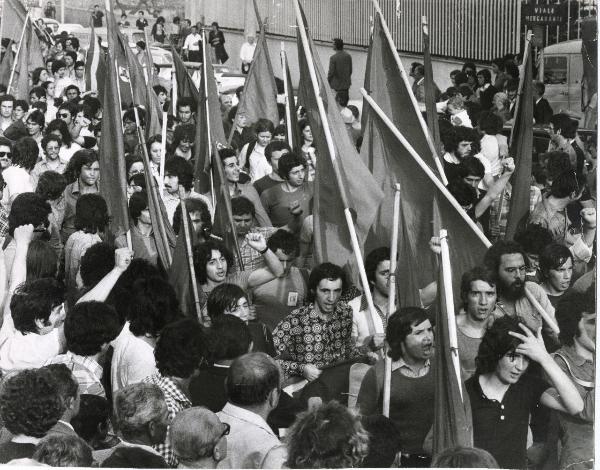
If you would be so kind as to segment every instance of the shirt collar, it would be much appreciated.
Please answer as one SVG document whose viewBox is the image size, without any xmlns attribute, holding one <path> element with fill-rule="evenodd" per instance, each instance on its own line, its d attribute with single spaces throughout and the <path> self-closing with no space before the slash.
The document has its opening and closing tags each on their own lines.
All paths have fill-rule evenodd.
<svg viewBox="0 0 600 470">
<path fill-rule="evenodd" d="M 393 361 L 392 364 L 392 372 L 399 369 L 403 367 L 409 368 L 409 369 L 413 370 L 412 366 L 408 365 L 401 356 L 397 361 Z M 432 360 L 428 359 L 425 362 L 423 367 L 430 367 L 431 361 Z"/>
<path fill-rule="evenodd" d="M 235 405 L 229 402 L 227 402 L 222 411 L 223 413 L 243 421 L 245 421 L 261 428 L 268 432 L 270 434 L 274 435 L 273 431 L 263 418 L 257 414 L 248 410 Z"/>
<path fill-rule="evenodd" d="M 567 357 L 574 365 L 579 366 L 583 366 L 588 360 L 577 354 L 574 344 L 573 346 L 563 346 L 558 352 Z"/>
<path fill-rule="evenodd" d="M 161 455 L 151 446 L 149 446 L 144 444 L 132 443 L 121 439 L 119 446 L 128 447 L 135 447 L 140 448 L 155 455 Z"/>
<path fill-rule="evenodd" d="M 74 431 L 74 430 L 73 426 L 69 422 L 62 420 L 58 420 L 58 422 Z"/>
</svg>

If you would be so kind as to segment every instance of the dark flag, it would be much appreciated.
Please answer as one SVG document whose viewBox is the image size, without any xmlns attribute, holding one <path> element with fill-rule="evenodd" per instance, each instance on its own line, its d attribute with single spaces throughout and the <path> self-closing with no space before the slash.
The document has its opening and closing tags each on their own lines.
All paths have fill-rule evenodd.
<svg viewBox="0 0 600 470">
<path fill-rule="evenodd" d="M 15 68 L 14 76 L 11 85 L 11 89 L 7 92 L 14 96 L 21 97 L 28 96 L 29 90 L 29 75 L 32 70 L 39 67 L 44 67 L 44 60 L 42 56 L 40 41 L 32 25 L 31 18 L 28 17 L 24 27 L 25 29 L 20 46 L 18 50 L 17 61 Z"/>
<path fill-rule="evenodd" d="M 10 79 L 11 72 L 14 64 L 14 55 L 12 51 L 12 40 L 9 44 L 0 64 L 0 84 L 3 84 L 7 86 Z"/>
<path fill-rule="evenodd" d="M 173 59 L 173 71 L 174 69 L 177 85 L 177 98 L 178 100 L 184 97 L 190 97 L 194 100 L 194 104 L 197 104 L 199 97 L 199 92 L 192 78 L 189 74 L 184 63 L 179 55 L 172 46 L 171 50 Z"/>
<path fill-rule="evenodd" d="M 301 141 L 300 130 L 297 121 L 297 110 L 294 97 L 292 81 L 287 59 L 287 55 L 285 51 L 281 51 L 283 65 L 284 79 L 284 85 L 286 93 L 286 126 L 288 130 L 287 135 L 289 145 L 295 152 L 299 152 L 302 145 Z"/>
<path fill-rule="evenodd" d="M 509 155 L 515 159 L 515 171 L 511 179 L 512 188 L 505 239 L 512 239 L 517 231 L 520 222 L 529 215 L 533 143 L 533 78 L 531 44 L 527 39 L 525 46 L 523 69 L 520 82 L 515 112 L 515 116 L 510 141 Z"/>
<path fill-rule="evenodd" d="M 425 19 L 423 26 L 424 65 L 425 103 L 426 107 L 427 123 L 430 135 L 434 143 L 436 151 L 441 154 L 442 149 L 437 111 L 436 102 L 436 96 L 437 88 L 434 82 L 430 49 L 430 38 L 428 26 Z"/>
<path fill-rule="evenodd" d="M 435 379 L 433 439 L 433 456 L 446 449 L 457 446 L 473 447 L 471 407 L 462 376 L 457 377 L 456 369 L 453 361 L 454 352 L 451 348 L 448 319 L 448 312 L 445 294 L 445 286 L 442 266 L 440 266 L 438 281 L 438 306 L 436 314 L 435 343 Z M 451 240 L 448 245 L 452 245 L 455 241 Z M 451 321 L 455 321 L 453 315 Z"/>
<path fill-rule="evenodd" d="M 342 120 L 339 108 L 322 68 L 321 63 L 311 39 L 307 31 L 309 51 L 305 50 L 298 30 L 298 54 L 302 90 L 298 92 L 303 96 L 318 155 L 317 162 L 313 213 L 314 221 L 314 253 L 317 264 L 327 261 L 346 267 L 351 273 L 356 274 L 353 251 L 345 214 L 347 208 L 353 216 L 359 245 L 363 244 L 383 198 L 383 194 L 376 181 L 359 157 Z M 312 63 L 316 76 L 318 89 L 316 91 L 311 80 L 308 52 L 313 58 Z M 318 110 L 318 95 L 322 99 L 327 122 L 323 122 Z M 326 131 L 330 132 L 335 154 L 330 153 L 326 135 Z M 301 12 L 302 19 L 298 23 L 298 27 L 307 30 L 305 18 Z"/>
<path fill-rule="evenodd" d="M 190 271 L 189 267 L 188 254 L 186 245 L 185 230 L 182 216 L 182 221 L 176 243 L 175 249 L 173 255 L 173 261 L 169 270 L 169 281 L 176 293 L 182 313 L 187 316 L 196 316 L 192 292 Z M 190 219 L 188 226 L 188 233 L 193 247 L 197 244 L 197 237 Z"/>
<path fill-rule="evenodd" d="M 91 30 L 90 39 L 90 44 L 86 56 L 85 71 L 86 89 L 90 91 L 97 91 L 99 96 L 104 96 L 104 86 L 107 68 L 106 59 L 101 47 L 99 37 L 96 35 L 94 27 L 90 17 L 90 26 Z"/>
<path fill-rule="evenodd" d="M 121 106 L 119 100 L 116 71 L 109 67 L 103 100 L 103 114 L 101 136 L 99 146 L 99 161 L 102 178 L 100 185 L 100 193 L 105 199 L 109 208 L 110 218 L 109 231 L 115 239 L 124 236 L 129 229 L 129 220 L 126 190 L 126 180 L 124 148 L 121 114 Z M 108 54 L 108 62 L 113 63 L 114 59 L 110 50 Z"/>
<path fill-rule="evenodd" d="M 270 59 L 264 27 L 264 25 L 261 29 L 251 64 L 237 110 L 234 122 L 237 122 L 237 116 L 242 113 L 246 115 L 248 123 L 253 124 L 260 118 L 265 118 L 271 121 L 276 126 L 279 122 L 279 115 L 277 107 L 277 92 L 272 65 Z M 234 125 L 228 140 L 231 141 L 235 127 Z"/>
</svg>

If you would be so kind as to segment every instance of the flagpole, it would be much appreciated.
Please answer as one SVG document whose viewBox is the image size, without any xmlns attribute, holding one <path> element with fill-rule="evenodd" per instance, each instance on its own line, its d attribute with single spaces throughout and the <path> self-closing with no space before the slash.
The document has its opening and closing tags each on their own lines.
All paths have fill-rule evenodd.
<svg viewBox="0 0 600 470">
<path fill-rule="evenodd" d="M 175 69 L 173 68 L 173 72 L 171 76 L 172 88 L 171 87 L 172 114 L 173 116 L 177 116 L 177 104 L 178 92 L 177 81 L 176 72 L 174 72 Z"/>
<path fill-rule="evenodd" d="M 346 191 L 342 181 L 342 176 L 337 159 L 336 152 L 327 116 L 320 93 L 319 86 L 314 66 L 314 61 L 310 47 L 298 0 L 294 0 L 294 4 L 297 22 L 299 26 L 299 30 L 308 65 L 310 77 L 323 127 L 328 148 L 341 199 L 344 207 L 344 212 L 351 240 L 352 246 L 359 272 L 364 294 L 366 298 L 370 314 L 366 316 L 370 332 L 375 330 L 374 326 L 373 317 L 377 315 L 365 269 L 360 245 L 358 240 L 354 223 L 349 207 Z"/>
<path fill-rule="evenodd" d="M 408 141 L 396 127 L 379 106 L 367 92 L 363 87 L 360 91 L 367 102 L 393 134 L 401 143 L 431 180 L 440 192 L 445 196 L 448 201 L 456 210 L 466 223 L 471 228 L 488 249 L 492 244 L 470 218 L 427 164 L 422 159 Z"/>
<path fill-rule="evenodd" d="M 203 317 L 199 299 L 199 294 L 196 279 L 195 267 L 193 262 L 192 245 L 189 230 L 189 222 L 187 208 L 185 204 L 185 190 L 181 184 L 179 188 L 180 203 L 186 251 L 190 276 L 190 280 L 196 313 L 198 319 L 203 324 L 205 320 Z"/>
<path fill-rule="evenodd" d="M 203 76 L 204 92 L 205 108 L 207 133 L 209 165 L 212 165 L 212 137 L 211 132 L 210 111 L 208 89 L 208 80 L 206 63 L 207 59 L 206 43 L 207 39 L 205 30 L 202 31 L 203 39 L 202 43 L 203 53 L 202 72 Z M 211 170 L 209 175 L 213 210 L 216 210 L 216 201 L 213 174 Z M 195 144 L 199 146 L 199 143 Z"/>
<path fill-rule="evenodd" d="M 30 21 L 30 12 L 28 11 L 24 22 L 24 26 L 21 34 L 19 43 L 14 59 L 13 67 L 12 67 L 10 76 L 7 88 L 7 93 L 10 93 L 11 87 L 13 80 L 17 64 L 18 64 L 18 59 L 24 37 L 27 27 L 28 21 Z M 11 53 L 10 48 L 5 53 Z"/>
<path fill-rule="evenodd" d="M 408 91 L 409 96 L 417 115 L 420 124 L 425 136 L 427 142 L 432 152 L 433 158 L 434 160 L 441 179 L 444 185 L 448 185 L 448 182 L 441 162 L 429 131 L 420 111 L 415 97 L 413 93 L 404 68 L 400 59 L 395 45 L 384 16 L 377 0 L 372 0 L 376 13 L 380 15 L 383 30 L 390 47 L 397 66 L 400 71 L 401 76 Z"/>
<path fill-rule="evenodd" d="M 167 117 L 168 113 L 163 111 L 162 115 L 163 119 L 162 121 L 161 138 L 161 158 L 159 168 L 159 179 L 158 183 L 160 192 L 161 199 L 163 194 L 164 188 L 164 177 L 165 167 L 166 151 L 167 129 Z"/>
<path fill-rule="evenodd" d="M 441 152 L 443 148 L 440 141 L 439 125 L 435 100 L 435 84 L 433 78 L 433 74 L 430 50 L 430 40 L 427 16 L 422 16 L 422 27 L 424 58 L 424 67 L 425 71 L 424 78 L 427 122 L 431 137 L 434 143 L 437 153 Z"/>
<path fill-rule="evenodd" d="M 292 149 L 293 143 L 291 113 L 290 104 L 289 100 L 290 100 L 287 77 L 287 59 L 284 46 L 284 42 L 281 40 L 281 48 L 280 55 L 282 67 L 282 71 L 284 86 L 285 101 L 286 123 L 288 140 L 288 144 Z"/>
<path fill-rule="evenodd" d="M 213 142 L 214 153 L 216 157 L 216 164 L 212 166 L 211 170 L 216 168 L 219 176 L 219 180 L 221 183 L 220 191 L 224 194 L 222 194 L 225 206 L 228 222 L 231 230 L 234 246 L 238 260 L 240 272 L 245 270 L 243 261 L 240 250 L 232 212 L 229 188 L 229 183 L 224 177 L 221 159 L 218 156 L 219 147 L 220 143 Z M 223 233 L 223 238 L 225 238 L 227 234 Z M 216 206 L 215 208 L 215 215 L 216 213 Z"/>
<path fill-rule="evenodd" d="M 447 230 L 441 229 L 439 234 L 441 249 L 441 265 L 444 284 L 444 296 L 446 308 L 446 318 L 448 327 L 449 345 L 453 366 L 459 387 L 459 391 L 461 396 L 461 401 L 463 398 L 462 383 L 458 345 L 453 293 L 452 282 L 452 278 L 449 249 L 447 239 L 448 235 Z"/>
<path fill-rule="evenodd" d="M 391 236 L 390 255 L 390 269 L 388 291 L 388 308 L 386 314 L 386 326 L 390 317 L 394 313 L 396 306 L 395 298 L 396 288 L 397 251 L 398 237 L 398 230 L 400 210 L 400 186 L 397 182 L 395 185 L 392 232 Z M 388 353 L 389 347 L 386 341 L 384 348 L 384 372 L 383 395 L 383 409 L 382 414 L 387 417 L 389 416 L 391 389 L 391 358 Z"/>
</svg>

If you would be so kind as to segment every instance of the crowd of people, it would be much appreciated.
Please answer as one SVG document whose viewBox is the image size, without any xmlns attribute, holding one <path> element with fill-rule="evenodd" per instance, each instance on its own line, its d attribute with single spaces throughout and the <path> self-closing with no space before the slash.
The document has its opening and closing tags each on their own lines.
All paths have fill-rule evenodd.
<svg viewBox="0 0 600 470">
<path fill-rule="evenodd" d="M 365 269 L 375 310 L 371 310 L 362 286 L 353 284 L 342 266 L 314 260 L 313 206 L 317 153 L 305 108 L 286 125 L 284 104 L 279 104 L 280 122 L 262 118 L 252 123 L 236 108 L 244 89 L 220 96 L 222 125 L 232 144 L 213 155 L 228 188 L 238 250 L 230 246 L 228 234 L 213 229 L 215 209 L 213 196 L 195 191 L 196 104 L 191 97 L 180 97 L 173 107 L 171 89 L 150 70 L 156 96 L 168 116 L 166 142 L 157 134 L 146 141 L 150 167 L 144 164 L 135 122 L 144 123 L 144 110 L 124 105 L 122 114 L 131 244 L 109 236 L 110 209 L 103 197 L 98 147 L 102 131 L 103 107 L 96 90 L 86 89 L 84 54 L 76 37 L 60 36 L 44 48 L 46 67 L 32 70 L 29 96 L 12 96 L 0 83 L 0 241 L 0 304 L 3 310 L 0 333 L 0 463 L 149 468 L 300 468 L 383 467 L 592 468 L 594 443 L 596 140 L 579 138 L 577 120 L 565 113 L 555 113 L 544 98 L 544 83 L 535 82 L 534 122 L 549 129 L 549 146 L 535 158 L 530 195 L 530 212 L 512 241 L 505 238 L 514 164 L 502 129 L 513 120 L 520 65 L 516 55 L 492 61 L 491 71 L 468 62 L 450 74 L 453 86 L 435 95 L 449 191 L 493 243 L 480 263 L 463 274 L 456 323 L 461 370 L 472 417 L 473 447 L 454 447 L 432 455 L 435 383 L 436 285 L 421 286 L 420 305 L 396 307 L 388 316 L 391 252 L 387 245 L 365 253 Z M 144 173 L 148 169 L 163 189 L 161 196 L 169 224 L 180 234 L 187 213 L 196 244 L 191 248 L 199 305 L 185 305 L 159 256 Z M 359 149 L 362 142 L 360 111 L 348 103 L 353 60 L 336 38 L 328 76 L 350 138 Z M 188 60 L 202 60 L 196 37 L 200 27 L 188 24 L 189 33 L 175 33 Z M 415 99 L 425 109 L 424 64 L 414 62 L 410 71 Z M 389 418 L 383 415 L 384 354 L 391 359 Z M 210 40 L 218 61 L 227 61 L 223 35 L 215 22 Z M 152 27 L 153 39 L 173 38 L 160 16 Z M 287 142 L 287 125 L 296 126 L 302 142 L 293 150 Z M 558 326 L 559 334 L 539 315 L 538 304 Z M 431 256 L 439 253 L 439 240 L 431 238 Z M 95 7 L 94 21 L 101 27 L 103 12 Z M 398 258 L 398 276 L 411 269 Z M 141 11 L 136 26 L 150 26 Z M 3 40 L 2 54 L 11 54 Z"/>
</svg>

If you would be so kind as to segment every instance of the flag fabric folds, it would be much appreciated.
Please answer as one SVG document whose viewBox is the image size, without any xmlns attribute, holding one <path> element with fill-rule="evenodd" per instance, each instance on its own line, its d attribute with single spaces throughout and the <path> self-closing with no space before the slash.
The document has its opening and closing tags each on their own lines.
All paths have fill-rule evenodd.
<svg viewBox="0 0 600 470">
<path fill-rule="evenodd" d="M 288 134 L 288 144 L 295 152 L 299 152 L 301 147 L 301 141 L 300 130 L 297 124 L 297 110 L 293 92 L 293 88 L 291 76 L 288 64 L 287 53 L 283 50 L 281 54 L 285 62 L 284 71 L 285 89 L 287 90 L 286 105 L 290 117 L 290 121 L 289 123 L 286 115 L 286 125 L 289 129 Z"/>
<path fill-rule="evenodd" d="M 103 100 L 103 116 L 99 152 L 100 173 L 103 177 L 100 186 L 100 193 L 107 202 L 110 215 L 109 231 L 115 239 L 124 236 L 129 229 L 129 220 L 126 190 L 126 180 L 123 136 L 119 97 L 117 90 L 117 82 L 116 71 L 109 67 Z M 108 61 L 113 64 L 114 58 L 110 49 L 108 55 Z"/>
<path fill-rule="evenodd" d="M 318 155 L 316 173 L 313 214 L 314 226 L 314 252 L 316 264 L 327 261 L 346 267 L 352 274 L 356 273 L 350 236 L 343 210 L 347 208 L 353 213 L 358 241 L 362 245 L 374 219 L 378 208 L 384 196 L 373 177 L 359 157 L 342 120 L 340 112 L 333 93 L 328 84 L 315 48 L 307 31 L 308 41 L 317 79 L 317 91 L 315 92 L 310 76 L 308 58 L 298 31 L 298 56 L 302 90 L 298 91 L 303 96 Z M 327 123 L 323 122 L 318 110 L 316 92 L 321 96 L 326 113 Z M 327 144 L 324 126 L 328 125 L 334 146 L 335 155 L 331 155 Z M 339 181 L 334 168 L 336 163 L 339 169 Z M 303 17 L 304 24 L 298 24 L 298 28 L 305 28 L 306 21 Z"/>
<path fill-rule="evenodd" d="M 526 41 L 524 56 L 523 72 L 519 86 L 519 93 L 516 106 L 514 123 L 510 142 L 509 155 L 515 159 L 515 171 L 511 179 L 512 190 L 506 230 L 506 239 L 512 239 L 516 233 L 522 219 L 527 217 L 529 212 L 533 143 L 533 78 L 531 45 L 530 41 Z"/>
<path fill-rule="evenodd" d="M 169 282 L 173 287 L 177 296 L 182 313 L 187 316 L 194 316 L 196 315 L 191 286 L 192 279 L 190 273 L 186 243 L 185 232 L 185 224 L 181 223 L 179 233 L 177 237 L 175 249 L 173 253 L 173 261 L 169 270 Z M 197 237 L 193 229 L 193 225 L 190 219 L 188 226 L 189 236 L 193 247 L 197 242 Z"/>
<path fill-rule="evenodd" d="M 9 85 L 8 84 L 13 66 L 14 62 L 14 56 L 12 52 L 12 40 L 0 62 L 0 83 L 5 85 Z"/>
<path fill-rule="evenodd" d="M 171 49 L 173 60 L 173 71 L 174 69 L 177 85 L 177 99 L 185 97 L 191 97 L 196 105 L 199 101 L 199 92 L 192 78 L 189 74 L 183 61 L 179 55 L 175 50 L 173 46 Z"/>
<path fill-rule="evenodd" d="M 100 46 L 100 42 L 99 38 L 96 34 L 93 24 L 90 17 L 90 26 L 91 30 L 90 37 L 90 44 L 86 56 L 85 71 L 86 89 L 88 90 L 97 91 L 99 96 L 104 96 L 104 86 L 106 74 L 106 58 Z"/>
<path fill-rule="evenodd" d="M 436 151 L 440 153 L 442 149 L 436 103 L 436 86 L 434 82 L 430 49 L 430 39 L 428 26 L 424 24 L 423 31 L 424 61 L 424 75 L 425 97 L 425 102 L 427 119 L 427 123 L 430 135 L 434 143 Z"/>
<path fill-rule="evenodd" d="M 21 0 L 4 0 L 2 7 L 2 38 L 8 38 L 17 43 L 20 40 L 21 34 L 25 24 L 25 20 L 27 16 L 27 12 L 23 3 Z"/>
<path fill-rule="evenodd" d="M 464 386 L 463 379 L 458 380 L 452 359 L 451 345 L 449 335 L 447 307 L 445 296 L 445 286 L 442 270 L 440 266 L 438 281 L 438 307 L 436 313 L 435 344 L 434 377 L 435 388 L 434 399 L 433 448 L 433 456 L 446 449 L 456 446 L 473 447 L 471 407 L 468 394 Z M 454 244 L 451 240 L 449 245 Z"/>
<path fill-rule="evenodd" d="M 31 20 L 28 16 L 24 26 L 25 30 L 18 52 L 14 75 L 9 93 L 15 96 L 23 97 L 28 95 L 30 87 L 29 84 L 29 75 L 32 70 L 39 67 L 44 67 L 44 60 L 42 56 L 40 41 L 34 28 Z"/>
<path fill-rule="evenodd" d="M 265 118 L 271 121 L 276 126 L 279 122 L 279 115 L 277 107 L 277 92 L 272 65 L 270 59 L 264 27 L 260 31 L 252 61 L 244 86 L 244 89 L 237 108 L 236 116 L 234 122 L 237 122 L 237 117 L 242 113 L 246 115 L 248 123 L 253 124 L 260 118 Z M 233 128 L 229 137 L 230 141 L 233 135 Z"/>
</svg>

